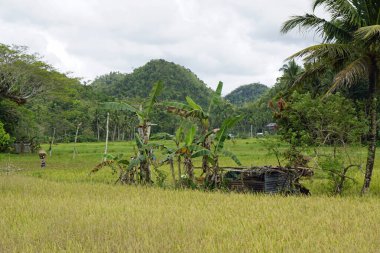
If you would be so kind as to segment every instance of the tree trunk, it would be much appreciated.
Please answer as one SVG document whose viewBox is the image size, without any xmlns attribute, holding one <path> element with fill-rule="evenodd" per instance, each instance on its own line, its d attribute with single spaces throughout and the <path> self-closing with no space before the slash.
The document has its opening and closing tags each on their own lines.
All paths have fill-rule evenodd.
<svg viewBox="0 0 380 253">
<path fill-rule="evenodd" d="M 188 176 L 188 178 L 191 183 L 194 182 L 194 168 L 190 157 L 185 157 L 184 159 L 185 169 L 186 167 L 186 172 Z"/>
<path fill-rule="evenodd" d="M 181 182 L 181 178 L 182 174 L 181 169 L 181 158 L 179 155 L 177 159 L 178 167 L 178 181 Z"/>
<path fill-rule="evenodd" d="M 361 193 L 362 195 L 368 192 L 370 186 L 371 180 L 375 159 L 376 146 L 377 136 L 377 121 L 376 117 L 377 111 L 376 112 L 377 106 L 376 87 L 378 79 L 378 75 L 375 64 L 374 67 L 370 73 L 369 84 L 369 105 L 370 125 L 368 137 L 369 141 L 366 169 L 364 182 Z"/>
<path fill-rule="evenodd" d="M 174 162 L 171 158 L 170 162 L 170 166 L 173 182 L 174 186 L 177 186 L 176 178 L 175 177 Z"/>
<path fill-rule="evenodd" d="M 145 123 L 141 126 L 139 126 L 138 131 L 141 139 L 142 139 L 144 144 L 148 144 L 150 136 L 150 127 L 151 129 L 150 123 L 144 122 Z M 141 173 L 143 177 L 142 181 L 149 184 L 152 182 L 151 179 L 151 173 L 149 163 L 150 162 L 146 161 L 141 164 Z M 148 151 L 146 152 L 150 152 L 152 151 Z"/>
<path fill-rule="evenodd" d="M 208 160 L 209 156 L 205 155 L 207 156 L 203 156 L 202 161 L 202 167 L 203 173 L 207 174 L 206 175 L 205 178 L 207 179 L 210 174 L 210 168 L 208 164 Z M 209 150 L 211 149 L 211 145 L 209 137 L 206 137 L 202 145 L 205 149 Z"/>
</svg>

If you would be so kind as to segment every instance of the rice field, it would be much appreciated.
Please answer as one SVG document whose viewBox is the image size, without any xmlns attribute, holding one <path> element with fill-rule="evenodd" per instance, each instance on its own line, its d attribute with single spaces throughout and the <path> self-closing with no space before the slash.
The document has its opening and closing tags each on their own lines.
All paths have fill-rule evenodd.
<svg viewBox="0 0 380 253">
<path fill-rule="evenodd" d="M 79 153 L 74 160 L 72 154 L 73 148 L 72 144 L 59 144 L 54 147 L 52 157 L 47 158 L 47 169 L 41 171 L 37 155 L 0 154 L 0 252 L 380 252 L 380 227 L 379 170 L 377 161 L 370 195 L 362 198 L 357 195 L 362 182 L 362 172 L 353 172 L 360 184 L 352 186 L 343 197 L 331 197 L 327 195 L 325 180 L 319 178 L 303 182 L 312 190 L 312 197 L 293 197 L 184 190 L 172 189 L 169 175 L 166 189 L 150 187 L 113 185 L 115 178 L 110 169 L 105 169 L 97 174 L 89 175 L 89 171 L 101 160 L 103 149 L 100 143 L 85 143 L 77 146 Z M 229 143 L 228 149 L 236 153 L 245 165 L 257 165 L 276 164 L 276 158 L 268 153 L 265 147 L 258 140 L 238 140 L 235 144 Z M 110 153 L 133 152 L 131 143 L 111 143 Z M 223 164 L 234 165 L 228 160 L 223 158 Z M 365 150 L 358 149 L 357 153 L 365 155 Z"/>
</svg>

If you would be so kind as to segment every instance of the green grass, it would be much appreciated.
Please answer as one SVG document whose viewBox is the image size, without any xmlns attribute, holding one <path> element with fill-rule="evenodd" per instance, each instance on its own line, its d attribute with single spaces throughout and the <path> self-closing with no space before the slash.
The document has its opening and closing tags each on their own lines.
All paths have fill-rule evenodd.
<svg viewBox="0 0 380 253">
<path fill-rule="evenodd" d="M 73 160 L 73 144 L 59 144 L 54 146 L 52 157 L 47 156 L 47 167 L 44 171 L 40 169 L 40 160 L 36 154 L 21 155 L 9 154 L 0 154 L 0 173 L 8 170 L 13 171 L 17 168 L 19 174 L 61 182 L 77 182 L 100 183 L 113 184 L 117 178 L 110 168 L 105 168 L 95 174 L 90 174 L 91 169 L 102 160 L 102 155 L 104 151 L 104 147 L 102 143 L 81 143 L 76 145 L 79 153 Z M 278 165 L 277 160 L 275 156 L 269 153 L 262 140 L 252 139 L 238 140 L 234 143 L 230 142 L 226 143 L 226 148 L 236 154 L 241 161 L 243 165 L 248 166 L 255 165 L 259 166 L 266 165 Z M 322 178 L 320 171 L 316 171 L 316 175 L 310 180 L 304 180 L 303 182 L 311 191 L 313 195 L 324 195 L 329 194 L 330 189 L 327 181 Z M 128 158 L 133 155 L 134 151 L 133 146 L 135 142 L 115 142 L 109 144 L 109 153 L 115 154 L 122 153 Z M 357 195 L 360 191 L 364 176 L 363 172 L 357 171 L 350 171 L 350 176 L 356 179 L 357 183 L 350 183 L 350 188 L 345 191 L 345 195 Z M 373 179 L 371 187 L 371 194 L 380 196 L 380 163 L 380 154 L 377 154 Z M 356 148 L 352 148 L 351 155 L 365 164 L 366 152 L 365 148 Z M 172 184 L 171 176 L 167 165 L 160 169 L 165 171 L 167 175 L 166 184 L 169 188 Z M 221 157 L 221 166 L 235 166 L 234 162 L 229 158 Z M 200 159 L 195 159 L 195 165 L 200 166 Z M 283 149 L 287 146 L 280 143 L 279 148 Z M 166 141 L 166 145 L 172 145 L 170 141 Z M 49 147 L 45 145 L 43 147 L 46 151 Z M 282 165 L 286 162 L 282 160 Z M 199 175 L 199 170 L 195 173 Z"/>
<path fill-rule="evenodd" d="M 0 252 L 379 252 L 380 239 L 379 162 L 377 157 L 370 195 L 362 198 L 358 197 L 363 177 L 362 173 L 353 173 L 360 183 L 354 186 L 342 197 L 330 197 L 326 195 L 326 180 L 318 179 L 303 182 L 308 185 L 313 193 L 312 197 L 291 197 L 165 189 L 154 187 L 122 186 L 112 184 L 116 178 L 109 168 L 90 176 L 89 171 L 101 160 L 103 149 L 102 144 L 90 143 L 78 144 L 79 153 L 75 159 L 72 158 L 72 144 L 59 144 L 54 147 L 53 156 L 47 158 L 47 169 L 41 170 L 38 155 L 0 154 Z M 227 148 L 237 154 L 244 165 L 259 165 L 276 164 L 276 157 L 267 154 L 266 148 L 256 140 L 238 140 L 236 144 L 229 143 Z M 110 153 L 133 152 L 132 143 L 110 143 Z M 223 158 L 221 164 L 226 165 L 233 165 L 233 161 Z M 365 149 L 356 148 L 355 152 L 365 157 Z M 167 184 L 170 188 L 170 175 Z"/>
</svg>

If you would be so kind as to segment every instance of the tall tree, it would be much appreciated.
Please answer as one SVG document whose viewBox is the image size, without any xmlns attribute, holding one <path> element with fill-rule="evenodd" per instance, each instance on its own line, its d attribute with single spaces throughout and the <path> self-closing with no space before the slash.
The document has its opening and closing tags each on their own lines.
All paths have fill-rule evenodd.
<svg viewBox="0 0 380 253">
<path fill-rule="evenodd" d="M 26 54 L 27 48 L 25 47 L 15 46 L 11 47 L 4 44 L 0 44 L 0 98 L 10 99 L 18 104 L 24 104 L 30 97 L 35 95 L 42 90 L 43 85 L 47 82 L 47 78 L 51 71 L 53 70 L 51 66 L 41 61 L 37 55 Z"/>
<path fill-rule="evenodd" d="M 286 33 L 295 28 L 302 30 L 314 30 L 316 34 L 320 35 L 324 41 L 320 44 L 308 47 L 292 55 L 289 59 L 299 57 L 303 58 L 306 63 L 313 65 L 309 69 L 296 80 L 295 84 L 302 83 L 302 81 L 311 76 L 322 74 L 329 69 L 336 70 L 336 74 L 328 93 L 330 93 L 344 86 L 353 86 L 358 84 L 362 79 L 366 80 L 368 84 L 367 97 L 369 105 L 370 130 L 368 134 L 369 142 L 365 178 L 362 190 L 362 194 L 366 193 L 369 189 L 374 165 L 375 157 L 377 133 L 376 108 L 377 106 L 377 87 L 380 83 L 380 1 L 368 0 L 313 0 L 313 13 L 300 16 L 293 16 L 283 24 L 281 32 Z M 324 7 L 327 13 L 331 15 L 329 20 L 317 17 L 314 12 L 317 7 Z"/>
<path fill-rule="evenodd" d="M 280 78 L 280 81 L 284 83 L 286 87 L 286 88 L 290 88 L 292 85 L 297 79 L 302 72 L 302 67 L 296 63 L 294 59 L 292 59 L 281 67 L 279 70 L 283 72 L 283 74 Z"/>
</svg>

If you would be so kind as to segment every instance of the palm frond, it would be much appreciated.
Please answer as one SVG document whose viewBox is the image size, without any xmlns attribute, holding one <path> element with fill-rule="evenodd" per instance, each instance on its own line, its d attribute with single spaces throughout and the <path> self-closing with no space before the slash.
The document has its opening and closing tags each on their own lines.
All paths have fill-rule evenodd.
<svg viewBox="0 0 380 253">
<path fill-rule="evenodd" d="M 322 58 L 327 59 L 335 60 L 336 59 L 344 59 L 350 57 L 354 52 L 354 48 L 351 46 L 347 44 L 320 44 L 318 45 L 314 45 L 306 48 L 294 54 L 286 59 L 287 60 L 291 60 L 295 58 L 301 57 L 302 59 L 303 57 L 306 62 L 313 62 L 317 61 Z"/>
<path fill-rule="evenodd" d="M 331 14 L 332 19 L 338 19 L 343 17 L 343 18 L 351 24 L 359 27 L 360 26 L 362 25 L 362 19 L 360 14 L 358 11 L 358 7 L 359 7 L 354 1 L 348 0 L 315 0 L 313 4 L 313 11 L 315 11 L 317 7 L 322 6 Z"/>
<path fill-rule="evenodd" d="M 333 41 L 334 39 L 338 39 L 341 41 L 347 41 L 351 39 L 352 35 L 347 31 L 340 26 L 339 26 L 337 22 L 330 21 L 320 18 L 313 14 L 306 14 L 303 16 L 293 16 L 287 21 L 283 25 L 281 29 L 281 33 L 287 33 L 297 27 L 301 30 L 308 31 L 313 30 L 323 38 L 324 38 L 325 42 Z"/>
<path fill-rule="evenodd" d="M 379 43 L 380 41 L 380 25 L 374 25 L 370 26 L 367 26 L 359 28 L 355 33 L 355 39 L 360 40 L 358 41 L 363 41 L 366 45 L 371 44 L 376 42 Z"/>
<path fill-rule="evenodd" d="M 323 73 L 327 70 L 328 66 L 328 65 L 323 62 L 318 62 L 314 64 L 308 69 L 309 70 L 303 72 L 294 82 L 290 88 L 290 92 L 297 88 L 298 87 L 306 81 L 317 76 L 322 76 Z"/>
<path fill-rule="evenodd" d="M 348 87 L 356 83 L 360 80 L 368 77 L 369 71 L 370 60 L 368 56 L 363 56 L 354 61 L 342 70 L 335 76 L 334 81 L 334 82 L 331 87 L 328 91 L 327 94 L 329 94 L 333 92 L 337 89 L 344 86 L 348 86 Z"/>
</svg>

